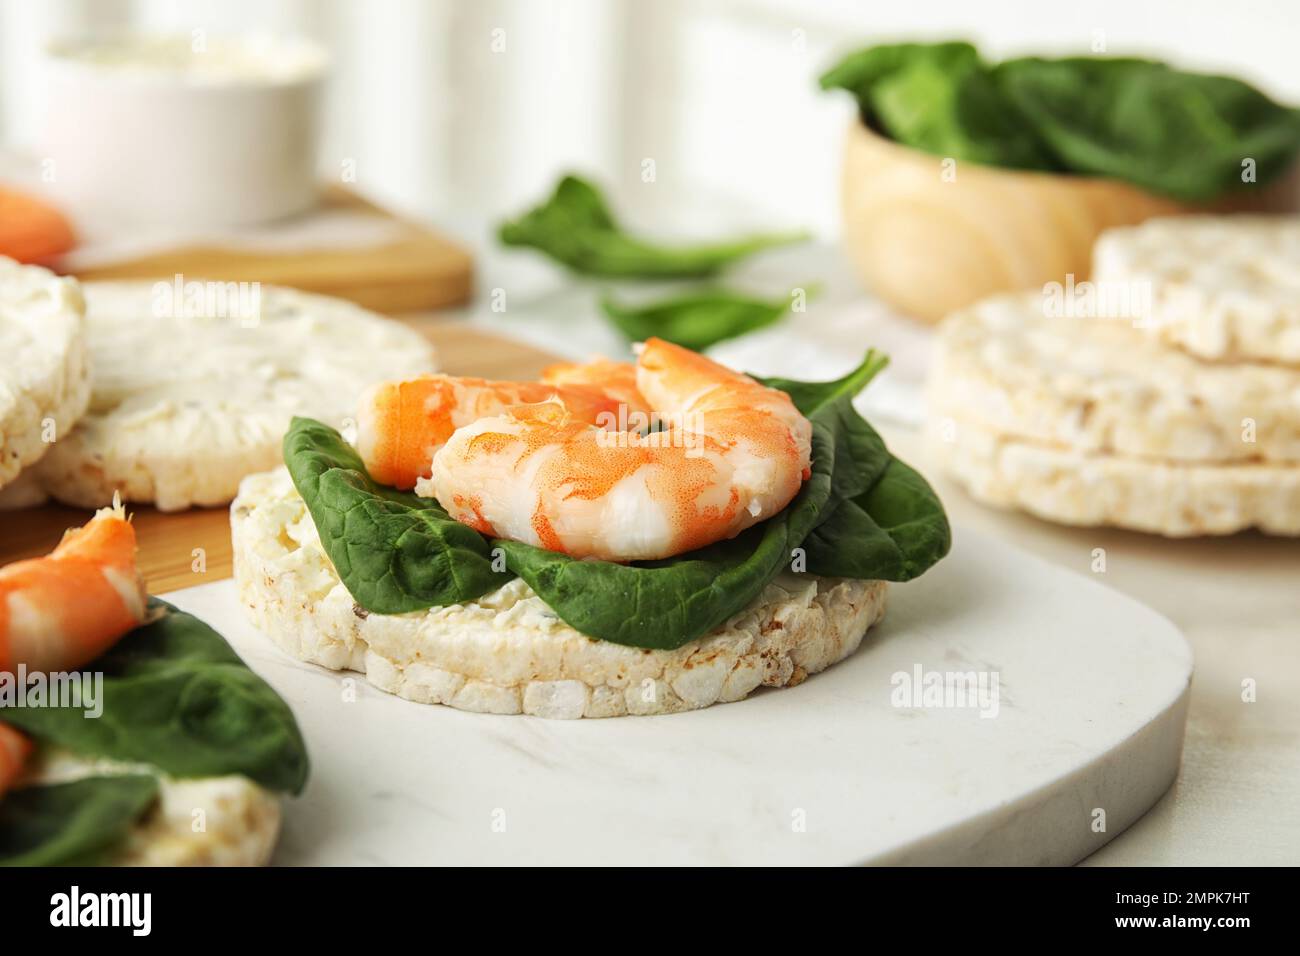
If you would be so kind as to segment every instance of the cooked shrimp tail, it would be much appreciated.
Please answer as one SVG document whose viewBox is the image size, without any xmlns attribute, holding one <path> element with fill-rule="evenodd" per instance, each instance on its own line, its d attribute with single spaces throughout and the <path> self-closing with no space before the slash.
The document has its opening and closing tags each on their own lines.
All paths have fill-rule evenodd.
<svg viewBox="0 0 1300 956">
<path fill-rule="evenodd" d="M 0 798 L 10 788 L 14 780 L 19 776 L 32 749 L 31 740 L 8 724 L 0 722 Z"/>
<path fill-rule="evenodd" d="M 12 563 L 0 569 L 0 671 L 14 672 L 20 663 L 30 671 L 53 672 L 77 669 L 95 659 L 145 619 L 147 596 L 135 563 L 136 537 L 124 509 L 116 497 L 113 506 L 100 509 L 84 527 L 69 530 L 49 556 Z"/>
</svg>

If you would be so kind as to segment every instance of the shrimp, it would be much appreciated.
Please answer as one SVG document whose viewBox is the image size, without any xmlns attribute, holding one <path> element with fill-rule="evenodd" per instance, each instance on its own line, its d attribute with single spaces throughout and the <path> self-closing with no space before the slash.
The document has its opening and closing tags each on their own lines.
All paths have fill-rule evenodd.
<svg viewBox="0 0 1300 956">
<path fill-rule="evenodd" d="M 0 798 L 7 791 L 20 774 L 32 748 L 30 739 L 9 725 L 0 721 Z"/>
<path fill-rule="evenodd" d="M 557 401 L 515 406 L 457 429 L 434 457 L 430 477 L 417 483 L 416 494 L 436 498 L 451 516 L 483 533 L 521 541 L 574 556 L 617 561 L 646 560 L 674 556 L 732 536 L 784 509 L 810 475 L 811 426 L 787 395 L 679 346 L 652 337 L 643 346 L 635 369 L 637 392 L 657 412 L 662 429 L 645 434 L 637 430 L 601 431 Z"/>
<path fill-rule="evenodd" d="M 441 375 L 429 375 L 402 381 L 379 383 L 362 396 L 358 415 L 356 448 L 374 481 L 408 491 L 430 473 L 432 459 L 456 429 L 485 417 L 497 415 L 514 405 L 557 399 L 579 419 L 592 424 L 618 421 L 620 398 L 608 395 L 594 382 L 594 376 L 577 379 L 572 384 L 499 381 Z"/>
<path fill-rule="evenodd" d="M 136 536 L 119 501 L 112 506 L 100 509 L 84 527 L 69 530 L 49 556 L 12 563 L 0 569 L 0 672 L 15 672 L 20 664 L 32 672 L 72 671 L 96 659 L 125 634 L 145 621 L 147 596 L 135 563 Z"/>
<path fill-rule="evenodd" d="M 12 563 L 0 568 L 0 672 L 13 674 L 22 666 L 28 671 L 45 673 L 74 670 L 94 660 L 145 619 L 146 593 L 135 563 L 136 536 L 116 495 L 113 506 L 100 509 L 83 528 L 70 529 L 49 556 Z M 0 720 L 0 796 L 14 783 L 32 749 L 29 738 Z"/>
<path fill-rule="evenodd" d="M 5 188 L 0 188 L 0 256 L 6 256 L 25 263 L 46 261 L 71 249 L 76 243 L 75 235 L 65 216 L 56 209 L 32 196 Z"/>
<path fill-rule="evenodd" d="M 606 395 L 627 408 L 625 418 L 637 413 L 648 414 L 649 409 L 637 386 L 636 367 L 633 363 L 612 361 L 601 357 L 583 364 L 559 363 L 549 366 L 543 370 L 541 380 L 548 384 L 565 386 L 578 385 L 597 387 Z"/>
</svg>

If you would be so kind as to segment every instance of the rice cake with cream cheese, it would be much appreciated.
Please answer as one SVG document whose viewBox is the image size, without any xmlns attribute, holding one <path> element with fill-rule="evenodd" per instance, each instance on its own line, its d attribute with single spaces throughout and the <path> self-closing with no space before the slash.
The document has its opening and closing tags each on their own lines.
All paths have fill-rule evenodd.
<svg viewBox="0 0 1300 956">
<path fill-rule="evenodd" d="M 313 521 L 285 469 L 246 477 L 231 508 L 235 576 L 241 600 L 254 624 L 292 657 L 336 670 L 359 671 L 380 689 L 414 701 L 445 704 L 468 711 L 564 718 L 665 714 L 739 700 L 761 686 L 793 686 L 850 655 L 884 611 L 886 583 L 787 574 L 771 584 L 753 605 L 705 637 L 673 650 L 651 650 L 590 639 L 565 624 L 518 577 L 473 602 L 399 615 L 370 614 L 355 603 L 322 549 Z"/>
<path fill-rule="evenodd" d="M 244 475 L 276 466 L 281 458 L 281 441 L 293 415 L 309 416 L 340 428 L 353 414 L 363 388 L 379 380 L 406 377 L 435 370 L 433 346 L 416 331 L 342 300 L 269 286 L 259 287 L 255 311 L 198 318 L 172 294 L 168 283 L 110 282 L 85 284 L 88 339 L 95 376 L 90 409 L 77 428 L 60 440 L 40 464 L 39 480 L 54 498 L 77 507 L 100 507 L 120 491 L 123 501 L 152 502 L 163 512 L 230 502 Z"/>
<path fill-rule="evenodd" d="M 138 772 L 153 774 L 159 781 L 158 801 L 130 830 L 122 843 L 111 850 L 102 863 L 114 866 L 266 866 L 277 842 L 282 818 L 280 797 L 241 775 L 186 779 L 170 777 L 148 767 L 78 755 L 58 748 L 39 748 L 19 785 L 66 783 L 93 775 Z M 202 813 L 202 827 L 195 827 L 196 813 Z"/>
</svg>

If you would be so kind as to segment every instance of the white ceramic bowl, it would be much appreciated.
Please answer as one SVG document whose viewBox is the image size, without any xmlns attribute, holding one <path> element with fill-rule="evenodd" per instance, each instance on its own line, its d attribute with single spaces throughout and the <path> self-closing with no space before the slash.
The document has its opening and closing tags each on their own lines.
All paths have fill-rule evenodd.
<svg viewBox="0 0 1300 956">
<path fill-rule="evenodd" d="M 45 121 L 41 147 L 52 192 L 74 208 L 128 222 L 223 226 L 263 222 L 305 211 L 317 202 L 316 151 L 319 100 L 328 58 L 322 49 L 306 40 L 255 35 L 231 37 L 129 35 L 101 40 L 56 41 L 48 47 Z"/>
</svg>

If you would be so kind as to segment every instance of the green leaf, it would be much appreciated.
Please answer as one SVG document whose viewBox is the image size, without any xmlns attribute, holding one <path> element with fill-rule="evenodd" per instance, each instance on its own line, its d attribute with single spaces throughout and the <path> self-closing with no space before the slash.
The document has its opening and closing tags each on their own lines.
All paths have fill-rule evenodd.
<svg viewBox="0 0 1300 956">
<path fill-rule="evenodd" d="M 858 543 L 851 534 L 817 539 L 809 549 L 812 561 L 837 576 L 903 580 L 918 574 L 947 552 L 947 524 L 939 501 L 916 474 L 893 459 L 879 435 L 856 413 L 851 400 L 888 363 L 885 357 L 870 351 L 858 368 L 838 380 L 812 383 L 766 378 L 765 384 L 786 391 L 813 426 L 812 476 L 785 510 L 730 540 L 665 560 L 627 564 L 577 559 L 515 541 L 484 539 L 467 527 L 460 528 L 480 539 L 478 547 L 457 548 L 454 554 L 437 554 L 445 538 L 429 538 L 426 561 L 469 561 L 473 570 L 492 548 L 501 548 L 509 571 L 523 578 L 557 615 L 576 630 L 595 638 L 638 647 L 671 649 L 703 635 L 752 602 L 778 573 L 791 564 L 793 552 L 833 515 L 851 515 L 851 507 L 861 507 L 880 527 L 853 520 L 871 533 Z M 314 456 L 318 467 L 321 448 L 330 448 L 334 468 L 347 468 L 352 511 L 378 507 L 396 496 L 409 503 L 390 515 L 389 538 L 402 540 L 402 526 L 418 530 L 434 514 L 438 521 L 449 520 L 435 502 L 382 489 L 368 478 L 355 455 L 330 428 L 297 418 L 285 443 L 286 458 Z M 339 576 L 358 603 L 372 611 L 392 613 L 367 604 L 367 597 L 385 593 L 364 576 L 372 563 L 346 560 Z M 356 522 L 342 527 L 332 547 L 346 557 L 369 546 L 365 540 L 349 540 L 348 534 L 371 534 L 372 524 Z M 429 590 L 403 590 L 403 610 L 438 605 L 445 590 L 435 582 Z M 298 484 L 314 518 L 320 507 L 319 484 L 308 481 Z M 837 566 L 831 548 L 864 549 L 864 555 L 849 554 Z M 484 591 L 506 583 L 499 574 L 483 578 Z M 410 572 L 395 576 L 384 563 L 380 573 L 419 584 Z M 883 532 L 894 544 L 890 551 L 877 538 Z M 290 461 L 290 472 L 305 468 L 303 461 Z"/>
<path fill-rule="evenodd" d="M 1047 171 L 1060 170 L 1062 166 L 1009 106 L 990 73 L 982 64 L 954 73 L 932 62 L 922 61 L 879 81 L 873 96 L 874 109 L 883 129 L 896 140 L 941 157 L 959 158 L 980 164 L 1008 168 Z"/>
<path fill-rule="evenodd" d="M 58 745 L 76 753 L 153 766 L 175 777 L 204 777 L 239 773 L 271 789 L 300 793 L 308 775 L 308 756 L 291 710 L 275 691 L 245 665 L 224 639 L 203 622 L 154 597 L 149 605 L 153 620 L 129 633 L 90 666 L 104 674 L 101 717 L 88 719 L 82 707 L 34 707 L 5 709 L 4 719 L 42 742 Z"/>
<path fill-rule="evenodd" d="M 852 54 L 821 78 L 822 88 L 847 88 L 858 100 L 864 121 L 898 141 L 931 154 L 1004 167 L 1047 170 L 1058 168 L 1052 156 L 1010 108 L 974 47 L 961 41 L 934 44 L 907 43 L 878 46 Z"/>
<path fill-rule="evenodd" d="M 1242 160 L 1255 160 L 1257 182 L 1265 183 L 1291 168 L 1300 147 L 1300 112 L 1277 104 L 1253 87 L 1233 78 L 1176 71 L 1161 62 L 1136 59 L 1071 58 L 1058 60 L 1027 58 L 1002 62 L 995 70 L 995 79 L 1009 100 L 1068 169 L 1081 173 L 1124 179 L 1145 189 L 1186 201 L 1208 201 L 1242 186 Z"/>
<path fill-rule="evenodd" d="M 633 237 L 620 228 L 599 191 L 592 184 L 573 175 L 564 177 L 548 200 L 515 220 L 501 224 L 498 237 L 505 245 L 533 247 L 580 274 L 613 278 L 694 278 L 708 276 L 737 261 L 762 250 L 806 239 L 805 233 L 762 234 L 727 242 L 665 245 Z"/>
<path fill-rule="evenodd" d="M 151 775 L 125 774 L 89 777 L 67 783 L 26 787 L 10 791 L 0 799 L 0 866 L 92 865 L 100 861 L 104 854 L 122 841 L 132 827 L 153 805 L 158 793 L 158 781 Z"/>
<path fill-rule="evenodd" d="M 449 517 L 436 501 L 382 486 L 371 480 L 359 456 L 334 429 L 309 419 L 294 418 L 283 442 L 284 459 L 292 479 L 313 518 L 325 552 L 356 601 L 369 610 L 384 614 L 408 612 L 469 601 L 503 585 L 507 579 L 492 570 L 489 544 L 481 534 Z"/>
<path fill-rule="evenodd" d="M 1249 85 L 1232 78 L 1179 71 L 1157 61 L 1129 58 L 1079 57 L 1052 59 L 1029 57 L 987 66 L 971 44 L 953 42 L 934 44 L 892 44 L 855 51 L 822 77 L 822 88 L 844 88 L 856 97 L 864 122 L 901 143 L 940 156 L 1003 167 L 1107 176 L 1186 201 L 1209 201 L 1241 187 L 1242 160 L 1255 160 L 1257 181 L 1262 184 L 1290 169 L 1300 151 L 1300 111 L 1280 105 Z"/>
<path fill-rule="evenodd" d="M 859 366 L 840 378 L 824 382 L 807 382 L 779 377 L 755 377 L 769 387 L 785 392 L 802 414 L 811 419 L 814 414 L 831 407 L 844 413 L 840 417 L 846 420 L 861 419 L 852 408 L 851 400 L 867 386 L 889 363 L 888 357 L 873 350 L 868 351 Z M 845 404 L 843 399 L 848 399 L 851 404 Z"/>
<path fill-rule="evenodd" d="M 830 518 L 813 530 L 804 543 L 808 571 L 821 576 L 908 581 L 925 571 L 949 552 L 952 534 L 940 501 L 923 477 L 900 460 L 891 458 L 885 470 L 867 491 L 840 504 Z"/>
<path fill-rule="evenodd" d="M 875 85 L 884 79 L 918 63 L 928 63 L 942 68 L 948 72 L 959 73 L 982 64 L 977 49 L 971 44 L 961 40 L 935 43 L 903 43 L 879 45 L 855 51 L 845 57 L 835 66 L 822 75 L 819 82 L 823 90 L 839 88 L 850 92 L 867 111 L 870 107 Z"/>
<path fill-rule="evenodd" d="M 692 292 L 638 307 L 621 304 L 608 295 L 601 300 L 601 308 L 614 325 L 631 341 L 641 341 L 655 336 L 697 351 L 702 351 L 719 342 L 758 330 L 777 321 L 791 309 L 791 298 L 761 299 L 722 289 L 710 289 Z M 808 287 L 808 295 L 813 294 L 813 287 Z"/>
</svg>

